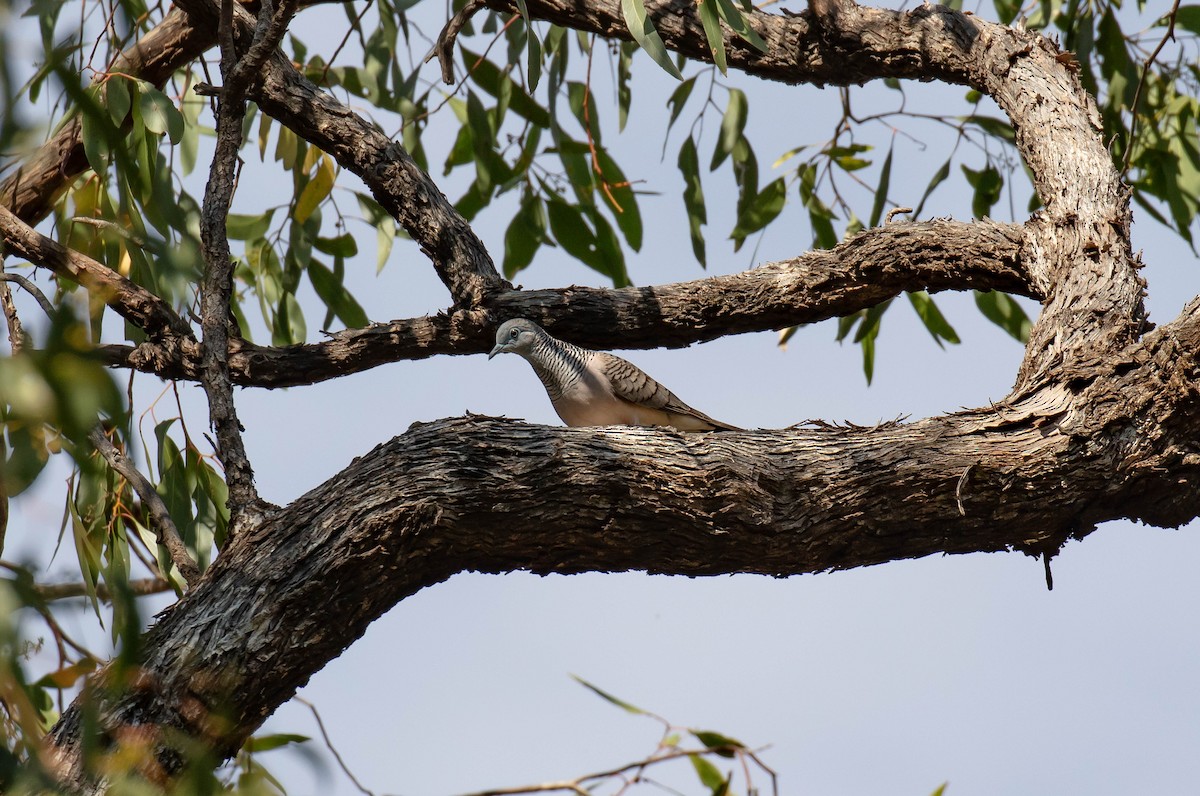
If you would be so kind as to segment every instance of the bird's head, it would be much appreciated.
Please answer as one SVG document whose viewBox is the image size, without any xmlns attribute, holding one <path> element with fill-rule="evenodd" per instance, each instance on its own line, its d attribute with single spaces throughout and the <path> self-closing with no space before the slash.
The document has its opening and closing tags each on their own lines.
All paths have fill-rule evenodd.
<svg viewBox="0 0 1200 796">
<path fill-rule="evenodd" d="M 499 353 L 509 352 L 524 355 L 529 351 L 540 334 L 544 333 L 538 325 L 528 319 L 519 318 L 506 321 L 498 329 L 496 335 L 496 343 L 488 356 L 489 360 Z"/>
</svg>

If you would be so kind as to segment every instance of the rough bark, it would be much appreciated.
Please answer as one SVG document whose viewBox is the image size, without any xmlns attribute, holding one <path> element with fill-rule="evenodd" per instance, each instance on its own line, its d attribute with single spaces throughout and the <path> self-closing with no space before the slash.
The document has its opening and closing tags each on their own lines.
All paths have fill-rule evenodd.
<svg viewBox="0 0 1200 796">
<path fill-rule="evenodd" d="M 558 573 L 640 570 L 693 576 L 738 572 L 784 575 L 854 567 L 934 554 L 1016 549 L 1047 555 L 1108 519 L 1127 518 L 1174 526 L 1200 511 L 1200 455 L 1195 440 L 1200 401 L 1194 352 L 1200 349 L 1200 316 L 1193 315 L 1151 335 L 1079 390 L 1063 386 L 1021 401 L 905 424 L 695 435 L 647 429 L 562 429 L 487 418 L 454 419 L 418 426 L 374 450 L 226 548 L 198 585 L 157 623 L 145 640 L 151 684 L 118 700 L 105 714 L 112 733 L 123 724 L 170 726 L 214 742 L 220 755 L 229 755 L 273 710 L 400 599 L 462 571 Z M 65 752 L 78 743 L 81 714 L 73 707 L 54 730 L 54 740 Z"/>
<path fill-rule="evenodd" d="M 909 291 L 994 290 L 1040 299 L 1022 265 L 1023 229 L 1015 225 L 935 221 L 892 225 L 869 230 L 830 250 L 812 251 L 788 260 L 764 264 L 747 272 L 680 283 L 637 288 L 609 289 L 582 287 L 506 291 L 486 298 L 481 312 L 456 312 L 377 324 L 333 333 L 323 342 L 279 348 L 234 339 L 228 365 L 237 385 L 273 388 L 311 384 L 402 360 L 483 353 L 492 348 L 495 325 L 511 317 L 530 317 L 563 338 L 588 347 L 633 349 L 684 346 L 732 334 L 777 329 L 847 315 Z M 193 348 L 148 343 L 140 346 L 112 345 L 101 348 L 110 365 L 130 367 L 174 379 L 196 379 L 201 369 Z"/>
</svg>

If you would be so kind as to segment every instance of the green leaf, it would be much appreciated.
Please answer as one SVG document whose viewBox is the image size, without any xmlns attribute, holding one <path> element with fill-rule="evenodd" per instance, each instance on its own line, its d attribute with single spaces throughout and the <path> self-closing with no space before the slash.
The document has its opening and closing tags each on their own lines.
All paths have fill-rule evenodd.
<svg viewBox="0 0 1200 796">
<path fill-rule="evenodd" d="M 727 787 L 727 779 L 712 762 L 699 755 L 693 755 L 689 758 L 702 784 L 715 794 Z"/>
<path fill-rule="evenodd" d="M 148 83 L 140 83 L 138 102 L 144 126 L 149 131 L 159 135 L 166 133 L 172 144 L 177 144 L 182 137 L 185 125 L 183 116 L 168 97 Z"/>
<path fill-rule="evenodd" d="M 364 310 L 354 297 L 344 286 L 340 277 L 317 260 L 310 259 L 307 265 L 307 272 L 317 294 L 331 311 L 349 328 L 360 328 L 368 325 L 369 321 Z"/>
<path fill-rule="evenodd" d="M 959 117 L 962 122 L 974 124 L 989 135 L 1010 143 L 1015 143 L 1015 134 L 1010 122 L 1006 120 L 977 114 Z"/>
<path fill-rule="evenodd" d="M 264 236 L 268 230 L 274 213 L 274 207 L 265 213 L 257 216 L 231 213 L 227 216 L 226 223 L 227 234 L 230 239 L 247 241 Z"/>
<path fill-rule="evenodd" d="M 926 291 L 907 292 L 910 302 L 937 344 L 941 347 L 944 340 L 953 344 L 959 344 L 960 340 L 956 333 L 937 307 L 933 300 Z"/>
<path fill-rule="evenodd" d="M 326 154 L 322 153 L 317 171 L 313 178 L 305 185 L 296 203 L 293 213 L 293 221 L 298 224 L 303 224 L 330 194 L 333 187 L 335 174 L 333 160 Z"/>
<path fill-rule="evenodd" d="M 513 112 L 530 122 L 540 127 L 549 127 L 551 122 L 549 112 L 536 101 L 505 72 L 501 71 L 496 65 L 481 56 L 461 48 L 463 60 L 474 83 L 496 99 L 501 96 L 503 86 L 505 91 L 509 92 L 509 106 Z M 532 80 L 530 88 L 536 88 L 536 80 Z M 530 31 L 531 39 L 537 40 Z"/>
<path fill-rule="evenodd" d="M 717 8 L 721 18 L 738 36 L 762 53 L 767 53 L 767 46 L 761 37 L 749 24 L 742 11 L 736 8 L 730 0 L 716 0 Z"/>
<path fill-rule="evenodd" d="M 527 68 L 526 79 L 530 91 L 535 90 L 540 80 L 542 65 L 542 47 L 533 25 L 533 19 L 529 14 L 525 0 L 517 0 L 518 11 L 526 22 L 527 52 Z"/>
<path fill-rule="evenodd" d="M 710 171 L 718 168 L 733 151 L 736 144 L 742 139 L 748 113 L 748 106 L 744 93 L 737 89 L 730 89 L 726 109 L 723 116 L 717 143 L 710 166 Z"/>
<path fill-rule="evenodd" d="M 694 76 L 681 82 L 674 90 L 668 99 L 667 103 L 671 110 L 667 128 L 668 133 L 678 118 L 684 107 L 695 85 L 696 77 Z"/>
<path fill-rule="evenodd" d="M 722 30 L 716 0 L 697 0 L 699 14 L 707 42 L 710 48 L 714 63 L 723 75 L 727 73 L 727 62 Z"/>
<path fill-rule="evenodd" d="M 698 154 L 694 140 L 690 135 L 684 142 L 680 149 L 677 162 L 684 180 L 683 201 L 688 216 L 690 237 L 694 255 L 702 267 L 706 267 L 705 241 L 700 227 L 707 223 L 705 200 L 699 172 Z"/>
<path fill-rule="evenodd" d="M 787 189 L 784 178 L 778 178 L 766 186 L 750 200 L 740 214 L 735 227 L 730 236 L 732 240 L 740 241 L 749 235 L 763 228 L 777 217 L 785 206 Z"/>
<path fill-rule="evenodd" d="M 666 72 L 677 79 L 682 80 L 682 76 L 670 57 L 652 21 L 646 13 L 643 0 L 621 0 L 622 15 L 631 35 L 641 48 Z"/>
<path fill-rule="evenodd" d="M 647 715 L 646 711 L 620 699 L 576 675 L 572 674 L 571 676 L 574 680 L 602 698 L 630 713 L 637 715 Z"/>
<path fill-rule="evenodd" d="M 568 81 L 568 105 L 583 129 L 587 132 L 589 139 L 596 145 L 601 144 L 601 127 L 599 123 L 598 110 L 593 93 L 582 83 L 575 81 Z"/>
<path fill-rule="evenodd" d="M 633 43 L 623 42 L 618 45 L 617 97 L 618 103 L 618 132 L 624 131 L 627 121 L 632 99 L 632 92 L 630 85 L 632 74 L 632 56 L 635 49 Z"/>
<path fill-rule="evenodd" d="M 255 736 L 248 739 L 243 746 L 244 751 L 254 753 L 265 752 L 291 744 L 301 744 L 311 740 L 308 736 L 284 733 L 261 736 Z"/>
<path fill-rule="evenodd" d="M 313 241 L 313 246 L 318 250 L 330 256 L 345 257 L 352 257 L 358 254 L 358 249 L 356 241 L 352 235 L 345 233 L 334 238 L 322 237 L 316 237 Z"/>
<path fill-rule="evenodd" d="M 746 748 L 744 744 L 737 740 L 723 734 L 712 731 L 690 730 L 691 734 L 707 747 L 711 749 L 722 748 L 715 753 L 723 757 L 731 758 L 735 756 L 733 749 L 742 749 Z"/>
<path fill-rule="evenodd" d="M 1175 20 L 1176 26 L 1196 35 L 1200 35 L 1200 6 L 1194 5 L 1182 6 L 1177 10 Z M 1168 23 L 1168 17 L 1164 16 L 1155 25 L 1159 27 L 1165 27 Z"/>
<path fill-rule="evenodd" d="M 878 225 L 882 218 L 889 188 L 893 158 L 893 147 L 889 145 L 889 150 L 882 167 L 877 187 L 875 192 L 869 226 L 874 227 Z"/>
<path fill-rule="evenodd" d="M 124 77 L 114 75 L 105 82 L 105 102 L 110 118 L 115 125 L 119 126 L 123 123 L 131 108 L 131 101 L 129 83 Z"/>
<path fill-rule="evenodd" d="M 1016 340 L 1023 344 L 1028 342 L 1031 324 L 1027 315 L 1018 302 L 1009 295 L 995 291 L 985 292 L 975 291 L 975 301 L 982 314 L 1005 331 Z"/>
<path fill-rule="evenodd" d="M 967 181 L 974 189 L 972 204 L 972 212 L 976 218 L 982 218 L 988 215 L 991 209 L 1001 197 L 1003 186 L 1003 178 L 997 169 L 989 163 L 984 169 L 977 171 L 971 169 L 964 165 L 960 167 L 966 176 Z"/>
<path fill-rule="evenodd" d="M 514 216 L 505 233 L 503 268 L 504 276 L 510 280 L 530 264 L 538 248 L 547 241 L 545 209 L 542 200 L 527 189 L 523 194 L 519 210 Z"/>
<path fill-rule="evenodd" d="M 100 175 L 106 175 L 111 159 L 110 138 L 115 136 L 116 132 L 108 115 L 95 112 L 88 108 L 81 108 L 81 136 L 86 158 L 93 171 Z"/>
<path fill-rule="evenodd" d="M 631 249 L 640 251 L 643 241 L 643 222 L 632 186 L 616 163 L 605 149 L 597 149 L 596 156 L 601 176 L 607 189 L 601 186 L 600 193 L 605 203 L 610 209 L 618 227 Z"/>
</svg>

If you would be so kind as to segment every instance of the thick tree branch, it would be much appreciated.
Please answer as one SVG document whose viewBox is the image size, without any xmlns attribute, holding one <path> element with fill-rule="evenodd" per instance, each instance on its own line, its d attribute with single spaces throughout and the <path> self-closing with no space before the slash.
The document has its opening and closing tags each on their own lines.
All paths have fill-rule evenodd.
<svg viewBox="0 0 1200 796">
<path fill-rule="evenodd" d="M 598 348 L 636 349 L 684 346 L 732 334 L 769 330 L 829 319 L 870 307 L 905 291 L 996 290 L 1040 299 L 1022 267 L 1023 227 L 986 222 L 935 221 L 917 224 L 893 224 L 868 230 L 830 250 L 819 250 L 731 275 L 650 287 L 613 289 L 580 287 L 506 292 L 487 299 L 484 313 L 457 313 L 395 321 L 337 332 L 321 343 L 275 349 L 234 340 L 229 361 L 233 380 L 241 386 L 282 387 L 320 382 L 401 360 L 421 359 L 442 354 L 461 355 L 485 352 L 492 346 L 495 324 L 510 317 L 531 317 L 578 344 Z M 196 379 L 199 363 L 173 351 L 147 346 L 106 346 L 102 351 L 111 365 L 140 369 L 169 378 Z"/>
<path fill-rule="evenodd" d="M 1086 536 L 1099 522 L 1122 517 L 1173 526 L 1200 514 L 1200 460 L 1193 432 L 1200 420 L 1200 321 L 1189 318 L 1150 335 L 1115 361 L 1096 362 L 1093 381 L 1050 386 L 1023 399 L 907 424 L 697 435 L 634 428 L 562 429 L 475 417 L 420 425 L 360 458 L 336 476 L 231 543 L 194 589 L 148 633 L 142 667 L 153 687 L 125 695 L 106 708 L 102 721 L 111 734 L 127 722 L 174 728 L 205 737 L 221 756 L 230 754 L 265 717 L 399 599 L 462 571 L 558 573 L 635 570 L 692 575 L 744 572 L 780 575 L 848 568 L 932 554 L 1016 550 L 1052 555 L 1067 539 Z M 62 763 L 77 761 L 81 715 L 73 707 L 53 732 Z M 287 628 L 287 644 L 263 628 Z"/>
<path fill-rule="evenodd" d="M 163 340 L 175 340 L 192 337 L 190 327 L 159 297 L 89 257 L 63 246 L 29 227 L 4 207 L 0 206 L 0 242 L 9 252 L 81 285 L 100 298 L 116 312 L 142 329 L 151 337 Z"/>
</svg>

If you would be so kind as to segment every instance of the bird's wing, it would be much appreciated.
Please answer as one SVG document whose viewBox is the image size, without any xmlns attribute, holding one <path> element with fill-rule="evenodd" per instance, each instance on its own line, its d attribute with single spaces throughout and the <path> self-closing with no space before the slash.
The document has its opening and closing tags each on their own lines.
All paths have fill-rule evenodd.
<svg viewBox="0 0 1200 796">
<path fill-rule="evenodd" d="M 614 395 L 636 405 L 691 417 L 721 429 L 732 430 L 743 430 L 714 419 L 684 403 L 667 388 L 659 383 L 639 368 L 626 360 L 605 352 L 600 352 L 589 362 L 589 367 L 610 384 Z"/>
</svg>

